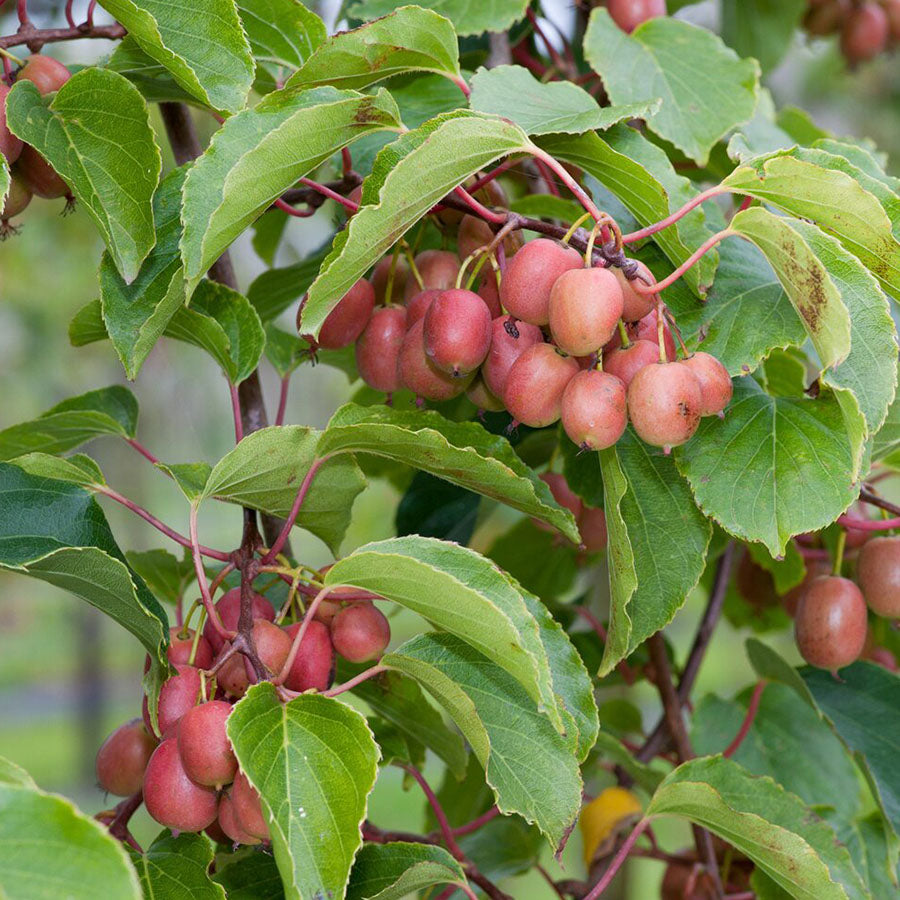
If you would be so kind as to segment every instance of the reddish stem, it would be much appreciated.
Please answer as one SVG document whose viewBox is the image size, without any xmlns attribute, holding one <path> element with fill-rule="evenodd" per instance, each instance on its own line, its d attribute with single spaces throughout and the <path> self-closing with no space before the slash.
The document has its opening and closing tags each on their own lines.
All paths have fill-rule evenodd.
<svg viewBox="0 0 900 900">
<path fill-rule="evenodd" d="M 651 285 L 645 284 L 638 278 L 630 282 L 632 289 L 641 294 L 654 294 L 660 292 L 670 286 L 678 280 L 710 250 L 727 237 L 738 234 L 730 229 L 726 228 L 707 239 L 693 254 L 672 273 L 662 280 Z"/>
<path fill-rule="evenodd" d="M 749 208 L 752 203 L 754 198 L 748 194 L 742 201 L 738 207 L 737 212 L 741 212 Z"/>
<path fill-rule="evenodd" d="M 731 757 L 739 748 L 752 726 L 757 714 L 763 692 L 766 686 L 766 680 L 761 680 L 755 685 L 744 720 L 738 732 L 733 740 L 723 752 L 723 756 L 727 758 Z"/>
<path fill-rule="evenodd" d="M 28 15 L 27 6 L 27 0 L 17 0 L 17 15 L 21 25 L 22 26 L 27 28 L 31 25 L 31 21 Z"/>
<path fill-rule="evenodd" d="M 281 198 L 277 198 L 273 205 L 280 210 L 293 217 L 300 218 L 307 218 L 313 216 L 317 210 L 311 207 L 304 209 L 298 209 L 288 203 Z"/>
<path fill-rule="evenodd" d="M 653 235 L 678 221 L 695 208 L 707 200 L 720 194 L 727 193 L 727 189 L 719 185 L 701 192 L 678 210 L 660 221 L 634 232 L 622 236 L 623 243 L 631 243 Z"/>
<path fill-rule="evenodd" d="M 197 520 L 198 508 L 196 502 L 191 505 L 190 518 L 190 528 L 192 556 L 196 577 L 208 618 L 218 635 L 225 640 L 229 640 L 233 636 L 223 625 L 212 600 L 203 565 L 197 537 Z"/>
<path fill-rule="evenodd" d="M 650 823 L 650 819 L 644 818 L 639 821 L 625 840 L 606 870 L 603 876 L 590 892 L 582 900 L 596 900 L 607 888 L 621 867 L 635 843 L 640 836 Z"/>
<path fill-rule="evenodd" d="M 94 490 L 118 502 L 148 522 L 172 540 L 184 547 L 191 549 L 192 545 L 190 540 L 172 529 L 136 503 L 125 497 L 106 485 L 94 486 Z M 200 545 L 199 550 L 201 555 L 214 559 L 226 562 L 230 560 L 230 554 Z"/>
<path fill-rule="evenodd" d="M 465 855 L 456 841 L 451 827 L 439 800 L 422 774 L 416 767 L 408 764 L 400 766 L 417 781 L 433 811 L 447 848 L 456 859 L 461 861 L 465 860 Z"/>
<path fill-rule="evenodd" d="M 103 39 L 114 40 L 123 38 L 126 33 L 124 27 L 117 23 L 111 25 L 95 26 L 88 28 L 81 26 L 73 28 L 54 28 L 40 29 L 36 28 L 29 22 L 28 26 L 23 26 L 14 34 L 0 37 L 0 48 L 5 49 L 15 46 L 26 44 L 45 45 L 43 44 L 85 39 Z"/>
<path fill-rule="evenodd" d="M 309 188 L 337 202 L 352 212 L 359 210 L 359 204 L 343 196 L 337 192 L 326 186 L 304 177 L 300 179 L 300 183 Z"/>
<path fill-rule="evenodd" d="M 566 185 L 586 211 L 590 213 L 596 222 L 600 222 L 603 217 L 602 213 L 592 200 L 564 166 L 551 155 L 536 147 L 532 147 L 528 150 L 535 159 L 544 162 L 560 179 Z"/>
<path fill-rule="evenodd" d="M 241 409 L 237 386 L 233 384 L 229 383 L 234 423 L 235 439 L 235 444 L 239 443 L 243 438 L 243 425 Z"/>
<path fill-rule="evenodd" d="M 302 641 L 319 607 L 324 600 L 338 586 L 328 585 L 319 590 L 315 598 L 307 609 L 299 629 L 294 637 L 290 651 L 278 675 L 273 679 L 273 683 L 277 685 L 283 684 L 289 673 L 297 656 Z"/>
<path fill-rule="evenodd" d="M 261 562 L 266 565 L 272 562 L 287 542 L 290 532 L 296 520 L 315 475 L 319 469 L 330 457 L 326 455 L 325 457 L 317 458 L 312 464 L 302 482 L 288 516 L 284 523 L 280 532 L 275 541 Z"/>
<path fill-rule="evenodd" d="M 864 519 L 848 515 L 842 515 L 837 519 L 837 523 L 845 528 L 866 531 L 874 531 L 891 530 L 896 528 L 900 528 L 900 518 L 895 518 L 879 520 L 874 520 Z"/>
<path fill-rule="evenodd" d="M 537 159 L 535 163 L 547 187 L 550 194 L 554 196 L 560 196 L 560 193 L 553 177 L 553 173 L 550 171 L 548 166 L 541 160 Z"/>
<path fill-rule="evenodd" d="M 454 191 L 470 208 L 485 220 L 494 224 L 504 224 L 507 220 L 506 214 L 493 212 L 486 207 L 473 197 L 462 186 L 458 186 Z"/>
<path fill-rule="evenodd" d="M 379 664 L 370 667 L 347 681 L 324 692 L 324 696 L 333 697 L 345 692 L 370 679 L 379 675 L 388 670 L 389 667 Z"/>
<path fill-rule="evenodd" d="M 341 151 L 342 165 L 342 173 L 345 178 L 353 171 L 352 158 L 351 153 L 348 147 L 343 147 Z"/>
<path fill-rule="evenodd" d="M 820 559 L 829 560 L 831 559 L 831 555 L 828 550 L 819 548 L 812 548 L 806 547 L 796 542 L 795 543 L 796 548 L 805 559 L 820 560 Z"/>
<path fill-rule="evenodd" d="M 90 0 L 86 15 L 85 26 L 89 28 L 93 26 L 93 18 L 97 3 L 97 0 Z"/>
<path fill-rule="evenodd" d="M 73 16 L 72 9 L 74 0 L 66 0 L 65 9 L 65 17 L 70 27 L 74 28 L 77 27 Z"/>
<path fill-rule="evenodd" d="M 492 806 L 489 810 L 471 821 L 461 826 L 452 829 L 454 836 L 459 837 L 475 832 L 499 815 L 500 811 L 496 806 Z"/>
<path fill-rule="evenodd" d="M 278 427 L 284 424 L 290 381 L 290 376 L 287 375 L 281 378 L 279 400 L 275 423 Z"/>
<path fill-rule="evenodd" d="M 495 179 L 504 172 L 517 165 L 520 160 L 516 158 L 510 158 L 497 165 L 495 168 L 475 181 L 472 185 L 467 188 L 470 194 L 473 194 Z"/>
<path fill-rule="evenodd" d="M 125 438 L 126 443 L 147 459 L 152 465 L 157 465 L 160 461 L 158 458 L 135 438 Z"/>
<path fill-rule="evenodd" d="M 468 100 L 471 94 L 471 90 L 469 86 L 466 82 L 462 77 L 451 77 L 453 82 L 461 91 Z"/>
<path fill-rule="evenodd" d="M 546 35 L 541 27 L 533 10 L 529 7 L 526 11 L 526 15 L 533 28 L 536 35 L 540 38 L 546 49 L 553 63 L 561 72 L 566 70 L 565 62 Z"/>
</svg>

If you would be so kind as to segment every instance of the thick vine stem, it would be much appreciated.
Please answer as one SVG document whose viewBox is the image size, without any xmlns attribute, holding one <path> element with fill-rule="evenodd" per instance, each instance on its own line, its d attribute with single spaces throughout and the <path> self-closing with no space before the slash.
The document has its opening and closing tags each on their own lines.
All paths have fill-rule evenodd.
<svg viewBox="0 0 900 900">
<path fill-rule="evenodd" d="M 74 27 L 64 28 L 36 28 L 31 24 L 19 28 L 16 33 L 0 37 L 0 48 L 4 49 L 20 45 L 27 45 L 32 52 L 38 52 L 45 44 L 95 38 L 96 39 L 119 40 L 127 34 L 125 28 L 117 23 L 97 26 L 85 23 Z"/>
<path fill-rule="evenodd" d="M 256 511 L 244 508 L 244 527 L 240 549 L 234 555 L 234 561 L 241 574 L 241 585 L 240 608 L 238 624 L 238 635 L 244 645 L 242 651 L 250 662 L 258 682 L 267 678 L 267 671 L 257 655 L 253 639 L 253 593 L 252 584 L 257 572 L 258 563 L 255 556 L 261 540 L 257 527 Z"/>
</svg>

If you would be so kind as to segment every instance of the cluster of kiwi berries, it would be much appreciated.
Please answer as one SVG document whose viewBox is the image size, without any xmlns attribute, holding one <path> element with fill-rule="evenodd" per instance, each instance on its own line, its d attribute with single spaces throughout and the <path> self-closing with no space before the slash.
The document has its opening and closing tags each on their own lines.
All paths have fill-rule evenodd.
<svg viewBox="0 0 900 900">
<path fill-rule="evenodd" d="M 21 213 L 30 203 L 33 196 L 49 199 L 67 197 L 68 205 L 74 202 L 70 189 L 50 165 L 35 149 L 12 134 L 6 124 L 6 98 L 10 90 L 9 86 L 0 81 L 0 152 L 5 158 L 11 169 L 11 182 L 8 194 L 0 215 L 0 239 L 6 238 L 16 230 L 9 220 Z M 63 64 L 49 56 L 36 54 L 27 58 L 24 64 L 14 75 L 16 81 L 27 80 L 34 84 L 43 96 L 57 91 L 70 78 L 70 72 Z"/>
<path fill-rule="evenodd" d="M 177 832 L 203 830 L 220 843 L 257 844 L 268 840 L 268 829 L 257 793 L 240 770 L 225 729 L 233 703 L 243 696 L 254 677 L 249 660 L 241 652 L 228 655 L 231 646 L 208 621 L 199 635 L 187 625 L 171 627 L 168 660 L 177 672 L 161 686 L 157 711 L 158 730 L 153 729 L 145 697 L 142 717 L 119 726 L 103 743 L 95 760 L 99 787 L 116 796 L 130 796 L 142 790 L 147 811 L 157 822 Z M 333 680 L 336 653 L 357 664 L 380 657 L 390 641 L 390 626 L 384 615 L 367 599 L 348 589 L 338 589 L 321 601 L 307 626 L 283 684 L 290 692 L 327 691 Z M 253 593 L 253 644 L 259 660 L 273 679 L 286 667 L 301 621 L 279 626 L 274 608 L 263 595 Z M 235 633 L 240 613 L 240 587 L 225 592 L 215 605 L 225 631 Z"/>
<path fill-rule="evenodd" d="M 446 401 L 465 392 L 480 410 L 509 411 L 515 423 L 544 428 L 560 420 L 571 441 L 587 451 L 610 447 L 622 436 L 629 418 L 637 434 L 649 444 L 667 449 L 684 443 L 695 433 L 702 416 L 721 414 L 731 397 L 733 385 L 725 368 L 714 356 L 700 351 L 676 360 L 674 343 L 648 268 L 630 259 L 622 266 L 587 266 L 575 249 L 555 240 L 540 237 L 521 245 L 517 232 L 503 240 L 504 271 L 488 269 L 476 290 L 463 289 L 460 259 L 468 260 L 487 250 L 495 236 L 488 225 L 474 216 L 464 215 L 458 227 L 458 255 L 445 249 L 420 252 L 409 266 L 398 253 L 380 260 L 368 278 L 357 281 L 328 316 L 318 336 L 318 346 L 334 350 L 354 343 L 359 376 L 374 389 L 389 394 L 405 387 L 421 400 Z M 303 304 L 298 311 L 298 332 L 303 333 Z"/>
<path fill-rule="evenodd" d="M 838 34 L 841 52 L 848 62 L 855 65 L 872 59 L 900 43 L 900 0 L 811 0 L 803 21 L 806 32 L 815 36 Z"/>
</svg>

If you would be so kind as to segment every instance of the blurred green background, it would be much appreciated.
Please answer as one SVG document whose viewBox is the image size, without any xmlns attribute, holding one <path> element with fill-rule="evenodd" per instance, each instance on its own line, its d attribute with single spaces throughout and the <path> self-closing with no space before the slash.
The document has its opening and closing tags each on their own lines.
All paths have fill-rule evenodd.
<svg viewBox="0 0 900 900">
<path fill-rule="evenodd" d="M 0 572 L 0 753 L 25 767 L 43 788 L 62 792 L 91 814 L 111 804 L 94 785 L 93 757 L 107 732 L 121 721 L 139 714 L 142 651 L 135 640 L 91 608 L 40 582 Z M 35 201 L 21 218 L 22 233 L 0 245 L 0 429 L 29 418 L 68 396 L 125 380 L 109 344 L 100 343 L 78 350 L 69 345 L 66 328 L 73 313 L 96 296 L 96 269 L 102 247 L 93 225 L 82 211 L 62 218 L 63 201 Z M 819 124 L 837 133 L 871 138 L 892 157 L 890 171 L 900 175 L 900 66 L 895 53 L 851 73 L 829 40 L 812 43 L 799 36 L 787 59 L 767 81 L 779 104 L 795 104 L 808 109 Z M 228 390 L 213 362 L 194 347 L 163 340 L 152 353 L 133 389 L 141 404 L 139 438 L 166 462 L 216 461 L 233 443 Z M 90 446 L 109 482 L 179 530 L 187 531 L 187 506 L 174 485 L 123 444 L 111 439 Z M 303 366 L 293 382 L 286 421 L 321 426 L 352 391 L 346 377 L 332 368 Z M 710 691 L 729 697 L 752 680 L 741 648 L 744 636 L 725 624 L 703 667 L 696 697 Z M 355 521 L 342 549 L 392 534 L 396 492 L 375 481 L 355 505 Z M 393 771 L 381 778 L 371 806 L 374 820 L 395 829 L 421 829 L 423 804 L 416 790 L 404 793 Z M 103 503 L 121 547 L 174 549 L 162 536 L 120 507 Z M 214 546 L 235 546 L 239 539 L 240 515 L 235 508 L 210 505 L 200 514 L 203 541 Z M 324 238 L 320 219 L 291 221 L 277 263 L 289 264 Z M 625 870 L 628 897 L 653 896 L 662 874 L 662 864 L 644 860 Z M 667 632 L 683 659 L 704 599 L 694 595 Z M 263 267 L 247 239 L 240 239 L 234 254 L 243 289 Z M 101 42 L 76 42 L 54 50 L 65 62 L 88 62 L 109 51 Z M 498 509 L 480 524 L 473 543 L 481 550 L 516 516 Z M 548 859 L 547 868 L 557 877 L 582 877 L 580 842 L 576 833 L 565 856 L 565 872 Z M 294 546 L 305 561 L 317 566 L 331 560 L 321 543 L 295 532 Z M 537 876 L 505 885 L 515 897 L 551 897 L 550 889 Z M 659 710 L 653 692 L 644 686 L 629 695 L 642 706 L 645 728 L 654 725 Z M 32 15 L 41 24 L 61 23 L 61 4 L 31 3 Z M 264 363 L 263 379 L 271 415 L 277 402 L 277 379 Z M 714 20 L 713 5 L 701 4 L 682 13 L 705 25 Z M 672 849 L 689 843 L 681 829 L 660 835 Z M 134 831 L 141 842 L 156 833 L 153 822 L 138 820 Z M 546 5 L 563 28 L 570 13 L 564 3 Z M 402 639 L 417 623 L 401 619 L 394 622 L 395 637 Z M 798 659 L 788 634 L 775 642 L 790 659 Z M 16 28 L 8 13 L 0 17 L 3 34 Z M 619 689 L 606 689 L 599 700 L 614 698 Z M 200 120 L 201 131 L 214 126 Z"/>
</svg>

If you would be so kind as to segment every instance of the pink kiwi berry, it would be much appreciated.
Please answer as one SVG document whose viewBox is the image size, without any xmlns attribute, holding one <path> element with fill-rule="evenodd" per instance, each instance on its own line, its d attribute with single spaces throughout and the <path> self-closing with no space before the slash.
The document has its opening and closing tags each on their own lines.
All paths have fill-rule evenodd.
<svg viewBox="0 0 900 900">
<path fill-rule="evenodd" d="M 129 796 L 141 789 L 145 770 L 150 757 L 157 746 L 157 741 L 146 729 L 141 719 L 134 719 L 120 726 L 110 734 L 99 749 L 96 759 L 96 775 L 100 787 L 112 794 L 119 796 Z"/>
<path fill-rule="evenodd" d="M 607 4 L 610 15 L 615 23 L 624 31 L 630 32 L 649 19 L 666 15 L 666 5 L 665 0 L 610 0 Z"/>
<path fill-rule="evenodd" d="M 301 642 L 285 683 L 288 689 L 300 692 L 312 689 L 323 692 L 329 688 L 333 680 L 335 659 L 329 627 L 320 621 L 313 620 L 309 624 Z M 293 643 L 301 626 L 300 621 L 287 627 L 286 632 Z M 339 614 L 339 608 L 334 615 Z"/>
<path fill-rule="evenodd" d="M 409 329 L 402 343 L 398 360 L 398 370 L 401 383 L 419 397 L 427 400 L 438 401 L 449 400 L 464 392 L 473 378 L 472 374 L 456 377 L 440 370 L 429 360 L 426 354 L 424 331 L 425 320 L 422 319 L 413 324 Z"/>
<path fill-rule="evenodd" d="M 683 360 L 682 364 L 688 367 L 699 380 L 701 392 L 701 416 L 716 415 L 723 411 L 730 401 L 733 393 L 733 387 L 731 379 L 725 367 L 714 355 L 698 351 Z"/>
<path fill-rule="evenodd" d="M 236 820 L 243 831 L 258 839 L 266 841 L 269 839 L 269 830 L 258 792 L 254 789 L 244 774 L 239 771 L 235 777 L 231 791 L 231 796 Z"/>
<path fill-rule="evenodd" d="M 163 738 L 169 737 L 185 713 L 196 705 L 200 697 L 201 687 L 200 671 L 196 668 L 186 665 L 175 665 L 177 674 L 167 679 L 160 689 L 157 712 L 160 733 Z"/>
<path fill-rule="evenodd" d="M 156 748 L 147 765 L 143 785 L 144 801 L 148 812 L 155 821 L 176 831 L 198 832 L 209 826 L 216 819 L 218 808 L 216 792 L 200 785 L 190 779 L 184 769 L 176 739 L 166 739 Z"/>
<path fill-rule="evenodd" d="M 416 267 L 424 283 L 420 287 L 412 273 L 407 280 L 404 290 L 404 301 L 410 300 L 414 294 L 422 290 L 435 289 L 446 290 L 454 286 L 459 269 L 460 261 L 456 254 L 448 251 L 434 250 L 424 250 L 415 257 Z"/>
<path fill-rule="evenodd" d="M 603 550 L 607 547 L 608 535 L 604 511 L 599 508 L 585 506 L 581 514 L 578 518 L 578 525 L 582 540 L 582 545 L 587 552 L 598 552 Z"/>
<path fill-rule="evenodd" d="M 543 343 L 544 338 L 541 330 L 538 326 L 516 319 L 508 314 L 493 319 L 491 326 L 491 343 L 488 355 L 482 366 L 481 373 L 486 386 L 496 397 L 502 397 L 508 374 L 513 364 L 523 352 L 533 345 Z"/>
<path fill-rule="evenodd" d="M 615 267 L 611 269 L 622 289 L 624 299 L 622 318 L 627 322 L 634 322 L 641 319 L 658 306 L 659 295 L 655 293 L 644 293 L 635 289 L 635 284 L 653 284 L 656 280 L 646 265 L 637 261 L 637 277 L 629 280 L 621 268 Z"/>
<path fill-rule="evenodd" d="M 442 371 L 455 376 L 467 375 L 479 367 L 487 355 L 491 340 L 491 316 L 487 306 L 479 295 L 471 291 L 460 289 L 451 289 L 441 292 L 431 303 L 424 318 L 424 337 L 426 354 L 433 365 Z"/>
<path fill-rule="evenodd" d="M 700 384 L 694 373 L 681 362 L 655 363 L 642 369 L 634 377 L 627 390 L 627 409 L 632 424 L 639 437 L 647 443 L 656 446 L 669 448 L 683 444 L 696 432 L 701 416 L 702 400 Z"/>
<path fill-rule="evenodd" d="M 564 429 L 571 440 L 582 449 L 600 450 L 614 445 L 622 435 L 627 425 L 626 404 L 626 389 L 621 380 L 611 374 L 593 369 L 578 372 L 568 383 L 563 394 L 561 406 L 561 418 Z"/>
<path fill-rule="evenodd" d="M 549 309 L 551 289 L 558 278 L 565 272 L 583 267 L 582 257 L 572 248 L 549 239 L 539 238 L 526 243 L 509 263 L 501 281 L 500 298 L 505 309 L 517 318 L 535 325 L 546 325 L 549 321 Z"/>
<path fill-rule="evenodd" d="M 503 391 L 503 400 L 510 414 L 518 421 L 532 427 L 544 427 L 560 420 L 562 397 L 568 383 L 580 370 L 577 361 L 551 345 L 542 343 L 532 345 L 519 356 L 510 368 Z"/>
<path fill-rule="evenodd" d="M 235 632 L 237 628 L 240 613 L 241 593 L 241 588 L 234 588 L 226 592 L 216 603 L 215 606 L 224 627 L 228 631 Z M 252 600 L 252 614 L 254 619 L 263 618 L 273 622 L 275 615 L 275 610 L 264 596 L 254 593 Z M 208 619 L 203 629 L 203 635 L 209 643 L 214 654 L 218 654 L 225 642 Z"/>
<path fill-rule="evenodd" d="M 865 599 L 857 586 L 849 579 L 827 575 L 812 580 L 800 598 L 795 617 L 795 636 L 798 648 L 804 659 L 813 666 L 834 671 L 848 665 L 858 659 L 864 647 L 867 633 L 867 611 Z"/>
<path fill-rule="evenodd" d="M 375 308 L 368 324 L 356 344 L 355 353 L 357 367 L 361 377 L 370 388 L 390 394 L 402 387 L 398 373 L 398 364 L 400 352 L 407 329 L 407 310 L 403 306 L 390 306 Z"/>
<path fill-rule="evenodd" d="M 380 656 L 389 644 L 391 635 L 390 626 L 385 616 L 369 601 L 362 601 L 343 608 L 331 622 L 331 636 L 335 651 L 347 660 L 358 663 L 372 660 Z"/>
<path fill-rule="evenodd" d="M 616 277 L 608 268 L 582 268 L 568 271 L 562 274 L 553 285 L 550 296 L 549 317 L 550 330 L 554 341 L 562 350 L 575 356 L 583 356 L 593 353 L 609 341 L 622 314 L 624 301 L 622 289 Z"/>
<path fill-rule="evenodd" d="M 231 704 L 217 699 L 194 707 L 185 714 L 179 723 L 177 738 L 179 751 L 185 771 L 194 782 L 209 787 L 220 787 L 231 782 L 237 769 L 237 761 L 226 732 L 226 722 L 232 710 Z"/>
<path fill-rule="evenodd" d="M 325 319 L 317 339 L 318 345 L 326 349 L 339 349 L 354 343 L 363 331 L 368 323 L 375 305 L 375 292 L 370 282 L 360 278 L 343 297 Z M 303 306 L 300 307 L 297 321 L 298 331 L 302 332 L 302 318 Z"/>
<path fill-rule="evenodd" d="M 633 342 L 627 347 L 619 347 L 608 353 L 604 352 L 603 363 L 604 371 L 619 378 L 627 388 L 639 370 L 659 361 L 659 351 L 657 343 L 641 339 Z"/>
</svg>

